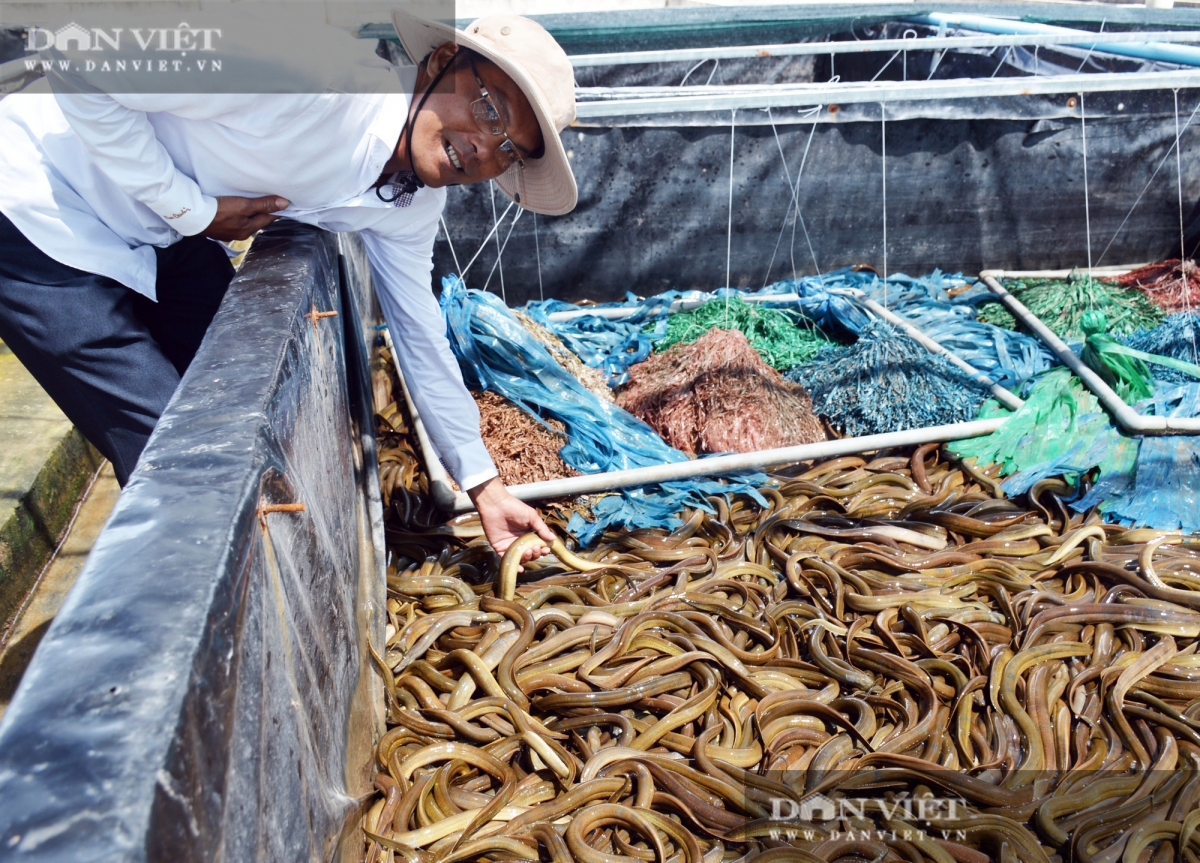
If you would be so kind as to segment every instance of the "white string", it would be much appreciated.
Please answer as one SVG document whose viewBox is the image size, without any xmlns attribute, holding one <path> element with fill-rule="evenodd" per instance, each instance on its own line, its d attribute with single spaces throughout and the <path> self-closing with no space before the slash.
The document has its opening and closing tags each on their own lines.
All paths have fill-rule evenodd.
<svg viewBox="0 0 1200 863">
<path fill-rule="evenodd" d="M 994 78 L 1003 66 L 1013 48 L 1008 47 L 1002 55 L 1000 61 L 989 78 Z"/>
<path fill-rule="evenodd" d="M 712 70 L 708 78 L 705 83 L 705 87 L 712 83 L 711 82 L 717 71 L 720 63 L 719 57 L 715 62 Z"/>
<path fill-rule="evenodd" d="M 731 258 L 732 219 L 733 211 L 734 165 L 734 149 L 736 125 L 736 109 L 732 109 L 731 114 L 731 140 L 729 186 L 729 197 L 727 239 L 727 260 L 725 282 L 726 289 L 730 286 Z M 726 312 L 728 312 L 728 294 L 726 300 Z"/>
<path fill-rule="evenodd" d="M 887 254 L 888 249 L 887 236 L 887 195 L 886 172 L 886 103 L 880 103 L 881 111 L 881 151 L 882 173 L 882 212 L 883 234 L 883 278 L 884 308 L 888 307 L 887 288 L 887 279 L 888 275 Z"/>
<path fill-rule="evenodd" d="M 1090 228 L 1090 201 L 1088 185 L 1086 123 L 1086 112 L 1084 98 L 1082 91 L 1079 95 L 1080 103 L 1081 133 L 1083 153 L 1083 177 L 1085 204 L 1085 225 L 1087 245 L 1088 267 L 1088 278 L 1091 283 L 1093 270 Z M 1094 42 L 1089 48 L 1082 61 L 1077 72 L 1082 70 L 1095 46 Z M 1100 31 L 1102 32 L 1105 21 L 1101 21 Z M 1093 296 L 1090 291 L 1089 297 Z"/>
<path fill-rule="evenodd" d="M 786 159 L 773 117 L 771 109 L 766 108 L 783 165 L 791 197 L 771 259 L 769 263 L 763 285 L 764 289 L 769 279 L 774 260 L 785 228 L 794 206 L 797 218 L 804 232 L 817 276 L 821 279 L 821 271 L 807 231 L 803 221 L 802 212 L 798 197 L 798 188 L 803 174 L 803 170 L 816 128 L 816 121 L 815 117 L 805 149 L 794 186 L 791 179 Z M 798 278 L 794 258 L 794 231 L 796 220 L 793 220 L 792 279 Z M 822 109 L 819 105 L 810 115 L 819 115 Z"/>
<path fill-rule="evenodd" d="M 1097 43 L 1092 43 L 1085 54 L 1084 57 L 1076 71 L 1077 73 L 1081 72 L 1094 50 Z M 1103 18 L 1098 32 L 1103 34 L 1103 29 L 1107 20 Z"/>
<path fill-rule="evenodd" d="M 1173 143 L 1156 167 L 1148 181 L 1107 244 L 1104 251 L 1096 262 L 1096 266 L 1100 265 L 1111 246 L 1125 226 L 1153 182 L 1159 172 L 1177 146 Z M 1183 125 L 1181 132 L 1190 127 L 1200 110 L 1200 102 Z"/>
<path fill-rule="evenodd" d="M 1093 52 L 1096 43 L 1093 43 L 1088 49 L 1084 56 L 1084 57 L 1076 71 L 1076 73 L 1081 72 L 1090 57 Z"/>
<path fill-rule="evenodd" d="M 540 260 L 540 245 L 538 237 L 538 232 L 537 213 L 533 212 L 535 240 L 535 250 L 537 265 L 539 288 L 539 299 L 544 302 L 544 293 Z"/>
<path fill-rule="evenodd" d="M 1087 244 L 1088 266 L 1088 276 L 1090 281 L 1092 277 L 1092 260 L 1090 226 L 1090 208 L 1088 184 L 1087 153 L 1085 112 L 1083 92 L 1080 92 L 1081 127 L 1083 154 L 1083 176 L 1085 200 L 1085 223 Z"/>
<path fill-rule="evenodd" d="M 515 227 L 521 216 L 525 212 L 524 208 L 519 208 L 517 213 L 510 225 L 509 229 L 502 244 L 501 245 L 497 234 L 497 242 L 500 246 L 498 251 L 497 258 L 485 282 L 484 289 L 486 291 L 491 278 L 498 266 L 500 269 L 503 301 L 507 303 L 506 298 L 503 294 L 502 254 L 505 249 Z"/>
<path fill-rule="evenodd" d="M 787 227 L 788 221 L 792 216 L 792 210 L 798 195 L 793 191 L 792 199 L 785 212 L 775 246 L 764 278 L 763 287 L 765 288 L 770 278 L 774 260 L 784 232 Z M 796 218 L 792 218 L 792 236 L 790 248 L 790 258 L 792 266 L 792 279 L 797 278 L 797 271 L 794 254 L 795 230 L 798 218 L 807 238 L 807 231 L 802 218 L 802 213 L 797 209 Z M 810 134 L 802 159 L 796 183 L 797 189 L 804 166 L 815 129 L 815 122 Z M 814 111 L 819 114 L 822 109 L 819 107 Z M 784 165 L 786 172 L 786 159 Z M 789 188 L 791 185 L 789 176 Z"/>
<path fill-rule="evenodd" d="M 819 280 L 823 283 L 823 277 L 803 217 L 798 201 L 798 190 L 816 128 L 817 120 L 824 107 L 819 105 L 815 110 L 816 115 L 798 171 L 793 197 L 796 201 L 797 213 L 797 220 L 793 220 L 793 227 L 791 249 L 791 257 L 793 268 L 793 279 L 796 275 L 794 256 L 795 225 L 798 220 L 805 237 L 808 248 L 813 259 L 814 268 Z"/>
<path fill-rule="evenodd" d="M 931 80 L 936 72 L 936 70 L 947 52 L 944 50 L 934 51 L 931 58 L 930 65 L 930 69 L 928 74 L 926 80 Z"/>
<path fill-rule="evenodd" d="M 489 187 L 495 227 L 499 227 L 499 221 L 496 216 L 495 189 L 494 181 L 489 180 Z M 506 304 L 505 286 L 502 265 L 500 267 L 500 279 L 502 298 Z M 497 262 L 500 262 L 501 250 L 501 244 L 498 235 L 496 236 L 497 254 Z"/>
<path fill-rule="evenodd" d="M 716 62 L 715 58 L 707 58 L 699 61 L 689 69 L 682 80 L 679 86 L 682 88 L 692 73 L 705 63 L 712 61 Z"/>
<path fill-rule="evenodd" d="M 1177 161 L 1177 187 L 1180 242 L 1180 269 L 1183 286 L 1184 306 L 1185 313 L 1190 321 L 1191 316 L 1190 291 L 1188 286 L 1186 268 L 1186 249 L 1184 233 L 1182 190 L 1182 176 L 1179 115 L 1178 106 L 1178 89 L 1173 90 L 1174 98 L 1175 126 L 1176 131 L 1175 146 Z M 1194 325 L 1192 328 L 1193 342 L 1192 362 L 1197 362 L 1197 339 Z"/>
<path fill-rule="evenodd" d="M 511 200 L 509 206 L 494 224 L 491 230 L 481 243 L 474 255 L 460 274 L 460 278 L 465 285 L 467 272 L 469 271 L 491 238 L 497 231 L 500 224 L 515 204 Z"/>
<path fill-rule="evenodd" d="M 455 273 L 461 273 L 461 270 L 454 246 L 447 226 L 442 216 L 439 216 L 439 220 L 449 246 L 455 266 Z"/>
<path fill-rule="evenodd" d="M 890 59 L 882 66 L 870 80 L 874 82 L 903 51 L 907 57 L 905 48 L 894 53 Z"/>
</svg>

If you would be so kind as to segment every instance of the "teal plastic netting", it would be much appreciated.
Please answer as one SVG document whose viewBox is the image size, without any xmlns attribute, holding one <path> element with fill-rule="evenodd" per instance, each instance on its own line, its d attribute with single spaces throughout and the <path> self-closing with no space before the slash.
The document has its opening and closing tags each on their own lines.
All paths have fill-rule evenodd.
<svg viewBox="0 0 1200 863">
<path fill-rule="evenodd" d="M 972 420 L 989 393 L 943 357 L 930 352 L 899 329 L 884 320 L 874 320 L 863 329 L 855 345 L 825 349 L 813 362 L 790 370 L 785 377 L 804 386 L 811 397 L 814 411 L 846 435 L 857 436 L 925 427 Z"/>
</svg>

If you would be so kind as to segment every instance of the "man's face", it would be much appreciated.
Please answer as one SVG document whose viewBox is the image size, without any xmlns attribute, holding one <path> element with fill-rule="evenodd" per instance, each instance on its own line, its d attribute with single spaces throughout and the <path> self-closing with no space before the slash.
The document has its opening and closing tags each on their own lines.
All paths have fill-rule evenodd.
<svg viewBox="0 0 1200 863">
<path fill-rule="evenodd" d="M 498 177 L 509 167 L 499 149 L 506 139 L 483 128 L 472 110 L 472 103 L 482 98 L 476 74 L 483 83 L 500 117 L 500 123 L 523 160 L 542 152 L 543 140 L 537 119 L 527 99 L 515 83 L 497 65 L 477 56 L 472 63 L 455 53 L 455 45 L 448 43 L 432 52 L 418 82 L 416 98 L 447 62 L 452 65 L 429 96 L 412 126 L 412 156 L 415 170 L 423 182 L 432 187 L 480 182 Z"/>
</svg>

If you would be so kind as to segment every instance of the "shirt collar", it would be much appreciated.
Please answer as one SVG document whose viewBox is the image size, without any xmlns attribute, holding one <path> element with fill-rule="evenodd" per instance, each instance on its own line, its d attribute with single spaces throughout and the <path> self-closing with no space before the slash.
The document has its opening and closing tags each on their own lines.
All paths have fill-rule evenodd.
<svg viewBox="0 0 1200 863">
<path fill-rule="evenodd" d="M 400 92 L 388 93 L 384 95 L 379 112 L 368 128 L 368 133 L 381 141 L 389 148 L 395 148 L 406 122 L 417 75 L 417 66 L 397 67 L 396 72 L 401 84 Z"/>
</svg>

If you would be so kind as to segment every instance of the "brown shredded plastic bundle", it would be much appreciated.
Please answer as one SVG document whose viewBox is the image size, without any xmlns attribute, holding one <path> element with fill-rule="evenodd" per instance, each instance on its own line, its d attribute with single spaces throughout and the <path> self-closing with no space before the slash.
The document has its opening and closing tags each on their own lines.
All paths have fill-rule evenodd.
<svg viewBox="0 0 1200 863">
<path fill-rule="evenodd" d="M 480 427 L 482 438 L 494 462 L 502 480 L 506 485 L 526 483 L 574 476 L 578 473 L 564 464 L 558 452 L 566 442 L 565 436 L 553 433 L 510 401 L 490 390 L 473 394 L 481 415 Z M 550 425 L 558 429 L 563 428 L 557 421 L 549 420 Z"/>
<path fill-rule="evenodd" d="M 614 401 L 614 397 L 603 372 L 588 366 L 562 342 L 558 336 L 526 314 L 518 310 L 513 310 L 513 314 L 526 330 L 545 347 L 558 364 L 574 377 L 587 389 L 600 398 L 610 402 Z"/>
<path fill-rule="evenodd" d="M 780 374 L 765 363 L 740 331 L 713 329 L 690 345 L 678 344 L 629 369 L 630 380 L 618 397 L 616 403 L 653 426 L 668 444 L 687 453 L 747 452 L 826 440 L 826 436 L 803 387 L 785 381 Z"/>
<path fill-rule="evenodd" d="M 1170 313 L 1189 311 L 1200 309 L 1200 270 L 1193 259 L 1182 262 L 1178 259 L 1170 259 L 1140 267 L 1112 280 L 1124 285 L 1137 288 L 1159 307 Z"/>
</svg>

